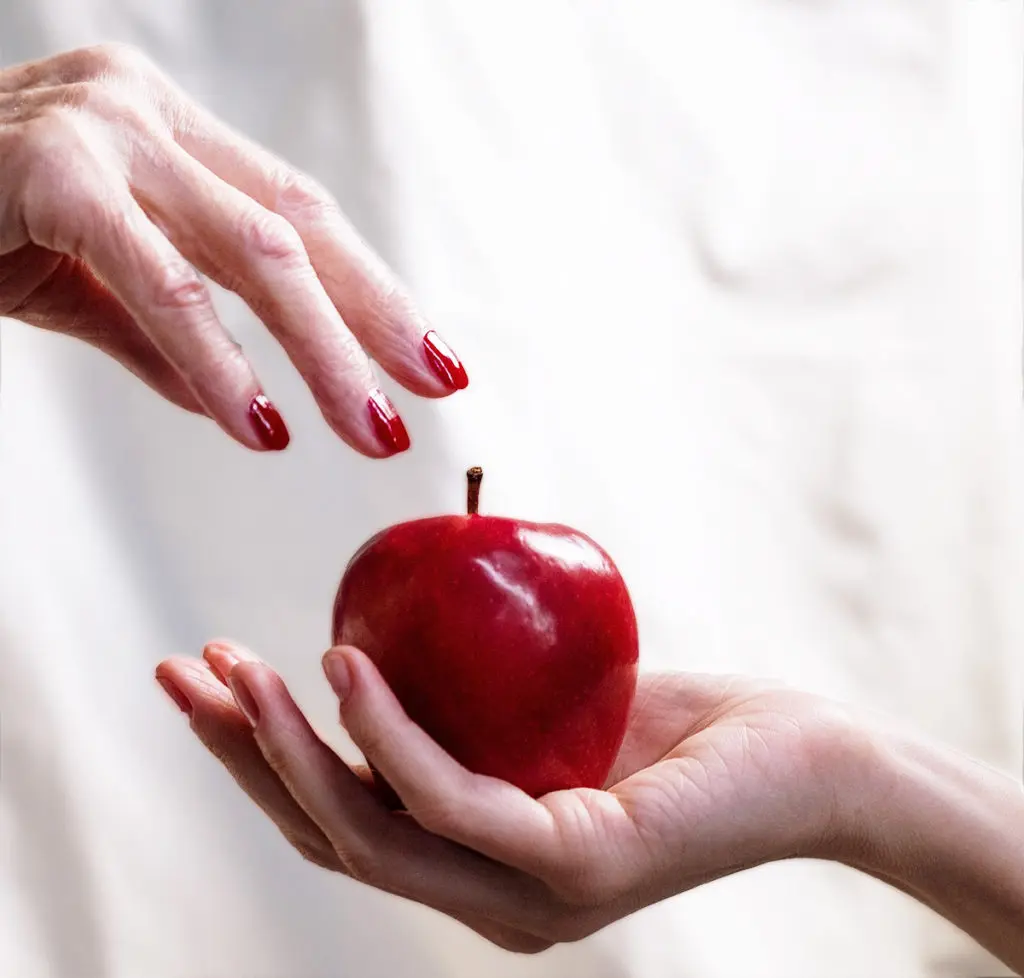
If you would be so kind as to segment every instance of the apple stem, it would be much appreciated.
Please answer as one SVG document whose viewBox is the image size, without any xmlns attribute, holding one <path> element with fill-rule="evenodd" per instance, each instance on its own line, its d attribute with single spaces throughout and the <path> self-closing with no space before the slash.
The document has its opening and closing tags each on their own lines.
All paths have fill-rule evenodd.
<svg viewBox="0 0 1024 978">
<path fill-rule="evenodd" d="M 478 513 L 480 488 L 483 476 L 483 469 L 477 465 L 468 470 L 466 474 L 467 480 L 467 511 L 468 515 L 477 515 Z"/>
</svg>

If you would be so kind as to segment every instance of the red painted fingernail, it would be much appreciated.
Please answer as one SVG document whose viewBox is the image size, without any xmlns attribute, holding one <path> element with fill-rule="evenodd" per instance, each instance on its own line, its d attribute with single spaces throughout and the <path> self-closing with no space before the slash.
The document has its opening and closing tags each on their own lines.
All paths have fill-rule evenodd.
<svg viewBox="0 0 1024 978">
<path fill-rule="evenodd" d="M 423 343 L 427 360 L 433 370 L 440 380 L 453 391 L 464 389 L 468 386 L 468 375 L 463 365 L 454 352 L 434 330 L 430 330 L 424 337 Z"/>
<path fill-rule="evenodd" d="M 183 712 L 191 717 L 192 711 L 192 707 L 191 703 L 181 690 L 168 678 L 158 675 L 157 680 L 166 693 L 179 708 Z"/>
<path fill-rule="evenodd" d="M 368 408 L 375 431 L 382 444 L 394 453 L 402 452 L 409 448 L 411 442 L 403 422 L 392 403 L 381 390 L 376 389 L 369 395 Z"/>
<path fill-rule="evenodd" d="M 290 441 L 290 436 L 287 428 L 281 416 L 275 407 L 264 394 L 260 393 L 253 397 L 249 407 L 249 414 L 253 428 L 264 447 L 269 450 L 280 451 L 287 447 Z"/>
<path fill-rule="evenodd" d="M 241 676 L 235 675 L 234 670 L 228 678 L 228 684 L 235 698 L 237 704 L 252 726 L 257 726 L 260 718 L 260 713 L 258 705 L 250 690 Z"/>
</svg>

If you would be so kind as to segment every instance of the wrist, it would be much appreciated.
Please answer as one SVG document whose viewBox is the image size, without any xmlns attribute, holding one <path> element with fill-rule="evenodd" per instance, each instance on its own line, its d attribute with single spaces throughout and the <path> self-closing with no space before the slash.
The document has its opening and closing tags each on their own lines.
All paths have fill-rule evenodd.
<svg viewBox="0 0 1024 978">
<path fill-rule="evenodd" d="M 1021 783 L 959 752 L 905 730 L 885 719 L 867 716 L 858 722 L 839 750 L 836 767 L 836 814 L 832 847 L 827 856 L 868 873 L 908 893 L 956 925 L 1015 968 L 1024 966 L 1024 939 L 1019 922 L 1024 920 L 1024 787 Z"/>
<path fill-rule="evenodd" d="M 902 879 L 918 875 L 919 862 L 926 857 L 950 863 L 959 843 L 968 841 L 980 852 L 999 845 L 1008 856 L 1014 847 L 1024 853 L 1024 827 L 1017 819 L 1024 811 L 1024 786 L 966 754 L 905 729 L 883 717 L 864 715 L 840 749 L 838 770 L 835 857 L 864 869 Z"/>
<path fill-rule="evenodd" d="M 918 769 L 906 759 L 908 738 L 895 730 L 883 720 L 865 713 L 852 718 L 847 729 L 835 745 L 833 763 L 835 808 L 831 835 L 825 857 L 877 875 L 888 876 L 898 873 L 903 860 L 902 839 L 906 832 L 905 823 L 912 797 L 924 795 L 927 790 Z"/>
</svg>

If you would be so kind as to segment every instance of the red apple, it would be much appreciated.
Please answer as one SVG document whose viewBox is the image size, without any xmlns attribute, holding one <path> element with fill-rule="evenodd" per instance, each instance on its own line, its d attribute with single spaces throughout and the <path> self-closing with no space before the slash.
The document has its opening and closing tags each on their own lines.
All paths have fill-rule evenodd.
<svg viewBox="0 0 1024 978">
<path fill-rule="evenodd" d="M 341 580 L 334 606 L 333 642 L 358 647 L 372 659 L 411 718 L 469 770 L 512 782 L 535 797 L 560 788 L 603 786 L 622 742 L 635 689 L 639 631 L 626 585 L 608 554 L 586 535 L 569 527 L 477 514 L 481 469 L 469 469 L 468 515 L 437 516 L 393 525 L 368 540 L 351 559 Z"/>
</svg>

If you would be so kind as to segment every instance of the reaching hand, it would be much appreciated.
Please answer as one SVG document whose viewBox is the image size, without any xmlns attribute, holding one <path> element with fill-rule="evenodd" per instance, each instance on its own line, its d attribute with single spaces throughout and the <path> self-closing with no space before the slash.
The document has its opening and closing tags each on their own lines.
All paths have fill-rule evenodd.
<svg viewBox="0 0 1024 978">
<path fill-rule="evenodd" d="M 645 906 L 709 880 L 768 861 L 822 852 L 836 829 L 836 802 L 831 774 L 836 744 L 848 727 L 843 709 L 813 696 L 744 679 L 674 674 L 644 676 L 640 681 L 628 732 L 606 790 L 561 790 L 535 800 L 509 784 L 467 772 L 409 720 L 371 662 L 357 650 L 332 650 L 324 659 L 325 670 L 341 702 L 341 719 L 357 747 L 398 793 L 407 812 L 392 812 L 374 795 L 367 771 L 350 769 L 313 731 L 276 673 L 241 648 L 217 643 L 206 648 L 205 661 L 177 659 L 160 664 L 158 677 L 191 716 L 193 730 L 304 857 L 330 869 L 445 912 L 501 946 L 518 951 L 538 951 L 554 942 L 576 940 Z"/>
<path fill-rule="evenodd" d="M 419 316 L 393 276 L 365 244 L 323 188 L 236 133 L 185 96 L 139 52 L 117 45 L 80 50 L 0 71 L 0 314 L 83 339 L 117 359 L 173 403 L 210 417 L 242 444 L 257 450 L 285 448 L 288 428 L 264 393 L 247 358 L 219 322 L 199 271 L 241 296 L 277 338 L 309 386 L 330 426 L 354 449 L 376 458 L 404 450 L 410 444 L 403 423 L 375 380 L 367 354 L 410 392 L 436 398 L 466 386 L 468 376 L 455 355 Z"/>
</svg>

